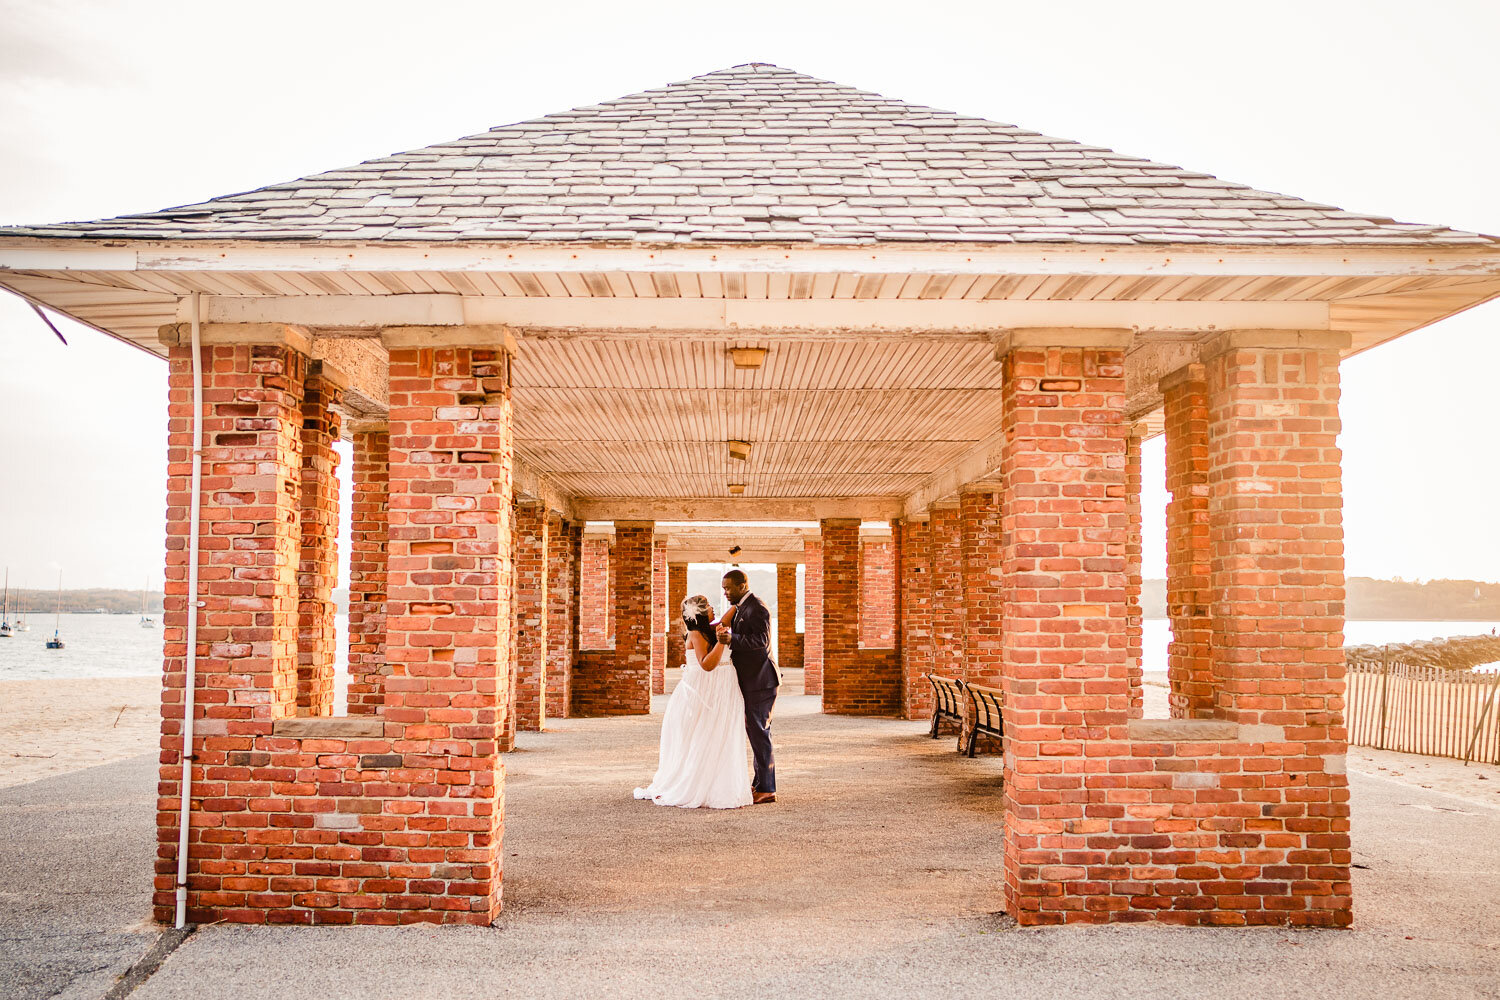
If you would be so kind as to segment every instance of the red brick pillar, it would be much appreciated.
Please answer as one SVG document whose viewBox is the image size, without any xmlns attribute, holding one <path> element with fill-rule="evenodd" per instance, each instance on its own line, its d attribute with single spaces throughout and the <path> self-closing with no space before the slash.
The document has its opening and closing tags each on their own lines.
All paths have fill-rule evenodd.
<svg viewBox="0 0 1500 1000">
<path fill-rule="evenodd" d="M 997 687 L 1002 677 L 1005 582 L 1001 563 L 1002 501 L 1000 483 L 979 482 L 964 485 L 960 491 L 959 504 L 961 544 L 964 677 L 968 682 Z"/>
<path fill-rule="evenodd" d="M 545 726 L 546 712 L 545 701 L 549 622 L 548 557 L 550 544 L 548 511 L 544 503 L 534 501 L 518 501 L 515 505 L 516 520 L 514 561 L 516 586 L 514 597 L 514 611 L 516 662 L 514 671 L 516 728 L 523 731 L 539 731 Z"/>
<path fill-rule="evenodd" d="M 824 639 L 823 568 L 823 544 L 821 538 L 807 538 L 804 542 L 805 567 L 804 576 L 804 632 L 803 639 L 804 693 L 808 695 L 822 695 L 823 689 Z"/>
<path fill-rule="evenodd" d="M 1240 869 L 1224 877 L 1242 879 L 1228 916 L 1255 923 L 1346 925 L 1350 922 L 1350 847 L 1344 706 L 1345 660 L 1342 652 L 1345 593 L 1339 429 L 1339 354 L 1335 348 L 1244 348 L 1235 341 L 1267 335 L 1230 333 L 1207 362 L 1209 505 L 1213 633 L 1210 654 L 1216 688 L 1215 714 L 1239 726 L 1234 753 L 1244 758 L 1232 790 L 1241 809 L 1231 814 L 1241 825 L 1221 827 L 1241 833 L 1223 846 L 1242 850 Z M 1275 339 L 1317 340 L 1320 334 L 1279 334 Z"/>
<path fill-rule="evenodd" d="M 607 549 L 605 581 L 606 594 L 605 601 L 605 631 L 611 643 L 617 633 L 617 622 L 618 600 L 616 588 L 617 578 L 614 570 L 616 542 L 613 536 L 606 540 Z"/>
<path fill-rule="evenodd" d="M 226 852 L 246 851 L 264 858 L 267 847 L 248 847 L 247 817 L 265 844 L 269 825 L 265 817 L 243 816 L 248 798 L 204 797 L 208 768 L 226 766 L 230 753 L 247 754 L 271 729 L 274 721 L 296 715 L 298 636 L 299 493 L 301 470 L 301 408 L 306 358 L 285 346 L 212 346 L 203 349 L 203 440 L 199 551 L 199 597 L 194 722 L 193 806 L 189 836 L 189 921 L 220 920 L 228 906 L 243 906 L 245 891 L 220 898 L 225 878 L 246 876 L 247 863 L 226 859 Z M 187 657 L 189 508 L 191 503 L 192 407 L 191 348 L 169 349 L 168 498 L 163 636 L 164 675 L 154 914 L 157 921 L 172 920 L 178 839 Z M 286 829 L 273 840 L 290 846 L 293 831 Z M 269 755 L 235 759 L 270 762 Z"/>
<path fill-rule="evenodd" d="M 852 713 L 857 701 L 857 679 L 854 675 L 858 667 L 860 604 L 860 555 L 859 518 L 846 519 L 825 519 L 821 521 L 822 591 L 822 710 L 828 713 Z"/>
<path fill-rule="evenodd" d="M 932 672 L 951 679 L 962 679 L 964 675 L 964 621 L 965 617 L 962 536 L 959 505 L 957 500 L 932 504 L 929 510 L 931 589 Z"/>
<path fill-rule="evenodd" d="M 931 541 L 930 518 L 925 516 L 918 519 L 907 518 L 901 522 L 902 563 L 899 583 L 902 613 L 902 643 L 901 650 L 903 697 L 903 717 L 909 719 L 928 718 L 933 710 L 931 685 L 924 676 L 932 670 L 932 644 Z"/>
<path fill-rule="evenodd" d="M 1014 348 L 1006 355 L 1004 375 L 1000 584 L 1005 604 L 1002 676 L 1007 732 L 1004 760 L 1004 860 L 1006 908 L 1023 924 L 1106 919 L 1129 906 L 1130 847 L 1146 848 L 1121 804 L 1148 797 L 1147 784 L 1111 803 L 1109 790 L 1125 788 L 1133 771 L 1126 728 L 1129 706 L 1125 630 L 1125 450 L 1123 352 L 1090 348 Z M 988 521 L 989 503 L 966 501 L 965 520 Z M 970 677 L 990 668 L 970 657 Z M 968 622 L 984 636 L 986 619 Z"/>
<path fill-rule="evenodd" d="M 824 712 L 859 715 L 898 715 L 901 699 L 901 680 L 898 648 L 866 649 L 860 644 L 861 572 L 861 549 L 858 519 L 826 519 L 822 521 L 822 705 Z"/>
<path fill-rule="evenodd" d="M 1141 452 L 1143 436 L 1140 426 L 1132 426 L 1126 439 L 1125 488 L 1127 533 L 1125 544 L 1126 572 L 1126 605 L 1127 673 L 1130 689 L 1130 718 L 1142 718 L 1144 713 L 1143 668 L 1142 560 L 1143 556 L 1141 497 L 1142 479 Z"/>
<path fill-rule="evenodd" d="M 505 354 L 481 349 L 390 349 L 390 455 L 386 659 L 400 668 L 387 677 L 384 718 L 296 718 L 298 511 L 303 356 L 284 346 L 211 348 L 205 379 L 205 433 L 199 677 L 188 918 L 194 922 L 303 923 L 493 922 L 500 905 L 501 778 L 497 750 L 509 628 L 504 581 L 509 571 L 510 411 Z M 185 560 L 190 419 L 188 351 L 172 351 L 169 439 L 169 546 L 162 768 L 155 915 L 170 920 L 175 867 L 186 621 Z"/>
<path fill-rule="evenodd" d="M 665 536 L 653 540 L 652 560 L 651 643 L 651 689 L 653 694 L 665 694 L 665 670 L 667 666 L 667 642 L 666 631 L 669 623 L 667 601 L 668 568 Z"/>
<path fill-rule="evenodd" d="M 585 717 L 637 714 L 649 714 L 652 677 L 652 611 L 654 603 L 654 521 L 623 521 L 615 523 L 615 539 L 610 561 L 614 607 L 615 636 L 612 649 L 581 650 L 576 656 L 571 684 L 572 715 Z"/>
<path fill-rule="evenodd" d="M 547 619 L 544 718 L 565 718 L 568 714 L 570 703 L 570 684 L 574 651 L 577 643 L 576 588 L 580 526 L 551 513 L 548 522 L 547 549 Z"/>
<path fill-rule="evenodd" d="M 580 647 L 587 650 L 610 649 L 613 636 L 610 603 L 611 590 L 610 541 L 606 535 L 587 536 L 582 539 L 578 615 L 580 623 Z"/>
<path fill-rule="evenodd" d="M 403 726 L 392 766 L 420 768 L 403 829 L 425 831 L 421 837 L 392 836 L 378 860 L 390 866 L 381 887 L 410 896 L 389 904 L 431 910 L 445 922 L 489 923 L 499 914 L 503 773 L 498 756 L 511 670 L 511 420 L 508 359 L 504 352 L 472 348 L 390 349 L 390 550 L 387 657 L 403 669 L 387 679 L 386 723 Z"/>
<path fill-rule="evenodd" d="M 684 643 L 685 623 L 683 622 L 681 605 L 687 596 L 687 563 L 669 563 L 668 568 L 666 624 L 667 642 L 667 667 L 679 667 L 685 664 L 685 652 Z"/>
<path fill-rule="evenodd" d="M 517 730 L 517 632 L 515 615 L 517 584 L 515 559 L 510 560 L 510 571 L 504 582 L 503 605 L 510 610 L 509 628 L 506 633 L 508 644 L 505 654 L 505 660 L 510 666 L 507 676 L 507 685 L 502 690 L 502 709 L 500 713 L 501 722 L 498 748 L 501 753 L 508 753 L 515 749 Z M 506 521 L 510 535 L 509 549 L 513 557 L 519 545 L 515 505 L 513 501 Z"/>
<path fill-rule="evenodd" d="M 1004 583 L 1001 565 L 1001 530 L 1002 502 L 1000 484 L 992 482 L 976 482 L 961 487 L 959 498 L 959 512 L 963 593 L 962 602 L 962 622 L 963 676 L 967 682 L 990 687 L 999 687 L 1003 671 Z M 963 732 L 966 736 L 974 722 L 972 708 L 966 699 Z M 1001 748 L 990 737 L 982 741 L 988 751 L 999 752 Z"/>
<path fill-rule="evenodd" d="M 1214 688 L 1210 652 L 1213 631 L 1209 491 L 1208 389 L 1204 365 L 1188 365 L 1161 380 L 1165 433 L 1166 485 L 1169 495 L 1166 511 L 1167 583 L 1167 609 L 1172 631 L 1168 655 L 1171 716 L 1210 719 L 1214 714 Z"/>
<path fill-rule="evenodd" d="M 860 549 L 860 644 L 866 648 L 894 648 L 895 618 L 894 614 L 895 584 L 893 542 L 883 538 L 862 538 Z"/>
<path fill-rule="evenodd" d="M 338 574 L 337 540 L 339 521 L 338 456 L 332 445 L 340 436 L 340 418 L 336 408 L 342 405 L 342 393 L 346 380 L 332 368 L 316 361 L 309 364 L 303 391 L 302 408 L 300 491 L 301 546 L 297 578 L 299 594 L 298 679 L 297 703 L 299 716 L 329 716 L 333 711 L 336 646 L 335 607 L 332 594 Z"/>
<path fill-rule="evenodd" d="M 802 667 L 802 638 L 796 629 L 797 591 L 797 563 L 783 563 L 777 565 L 777 641 L 778 647 L 777 664 L 782 669 L 797 669 Z"/>
<path fill-rule="evenodd" d="M 612 611 L 615 630 L 614 653 L 607 694 L 601 701 L 607 704 L 608 714 L 650 714 L 652 652 L 652 610 L 655 604 L 654 539 L 654 521 L 620 521 L 615 523 L 615 539 L 611 551 Z"/>
<path fill-rule="evenodd" d="M 378 715 L 383 712 L 384 700 L 388 485 L 389 465 L 389 433 L 386 423 L 355 425 L 353 436 L 349 602 L 349 666 L 348 711 L 350 715 Z"/>
</svg>

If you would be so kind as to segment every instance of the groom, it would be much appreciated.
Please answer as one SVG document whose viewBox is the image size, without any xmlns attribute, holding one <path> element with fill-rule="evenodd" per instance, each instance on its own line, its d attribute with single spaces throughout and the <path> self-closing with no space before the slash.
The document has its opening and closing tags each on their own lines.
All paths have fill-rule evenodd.
<svg viewBox="0 0 1500 1000">
<path fill-rule="evenodd" d="M 718 627 L 717 640 L 728 645 L 744 700 L 746 729 L 754 760 L 752 791 L 754 805 L 775 802 L 775 774 L 770 729 L 770 719 L 779 683 L 779 673 L 769 655 L 770 619 L 768 609 L 750 592 L 745 572 L 733 568 L 723 576 L 722 585 L 725 596 L 736 608 L 731 627 Z"/>
</svg>

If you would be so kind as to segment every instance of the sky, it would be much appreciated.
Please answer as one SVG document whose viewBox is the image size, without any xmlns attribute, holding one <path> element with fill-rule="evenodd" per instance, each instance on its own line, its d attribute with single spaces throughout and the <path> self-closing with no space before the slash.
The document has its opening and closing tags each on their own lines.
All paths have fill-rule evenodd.
<svg viewBox="0 0 1500 1000">
<path fill-rule="evenodd" d="M 769 62 L 908 101 L 1014 124 L 1349 209 L 1499 235 L 1500 88 L 1492 71 L 1500 5 L 1477 0 L 1209 3 L 816 2 L 599 4 L 261 2 L 241 4 L 0 0 L 0 224 L 95 218 L 195 202 L 611 98 L 743 62 Z M 92 586 L 160 586 L 165 494 L 165 362 L 65 322 L 65 348 L 20 300 L 0 293 L 0 557 L 14 584 Z M 1347 565 L 1350 576 L 1500 579 L 1500 462 L 1496 462 L 1500 303 L 1488 304 L 1345 362 L 1343 403 Z M 1145 575 L 1164 575 L 1160 438 L 1145 449 Z"/>
</svg>

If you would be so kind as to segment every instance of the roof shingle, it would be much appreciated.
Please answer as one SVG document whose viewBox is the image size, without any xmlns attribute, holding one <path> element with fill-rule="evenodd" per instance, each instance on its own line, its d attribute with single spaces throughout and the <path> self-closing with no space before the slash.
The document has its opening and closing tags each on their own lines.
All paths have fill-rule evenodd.
<svg viewBox="0 0 1500 1000">
<path fill-rule="evenodd" d="M 1494 245 L 1493 237 L 1361 215 L 1006 125 L 908 104 L 766 64 L 746 64 L 630 96 L 204 203 L 98 221 L 0 229 L 0 235 L 154 240 L 439 241 L 546 241 L 875 243 L 890 241 L 1310 245 Z"/>
</svg>

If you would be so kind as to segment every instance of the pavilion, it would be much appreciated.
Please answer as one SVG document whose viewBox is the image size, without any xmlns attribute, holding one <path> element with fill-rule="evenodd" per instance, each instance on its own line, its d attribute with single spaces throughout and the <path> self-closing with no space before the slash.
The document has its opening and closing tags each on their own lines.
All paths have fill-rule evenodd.
<svg viewBox="0 0 1500 1000">
<path fill-rule="evenodd" d="M 1340 360 L 1500 294 L 1500 240 L 1352 213 L 1018 128 L 907 104 L 768 65 L 750 63 L 647 92 L 204 203 L 116 219 L 0 229 L 0 286 L 170 361 L 167 597 L 156 917 L 170 921 L 180 885 L 190 920 L 299 923 L 492 922 L 501 907 L 504 759 L 515 731 L 561 715 L 646 713 L 663 677 L 683 566 L 738 544 L 748 560 L 806 565 L 806 628 L 799 649 L 830 713 L 921 716 L 928 670 L 1000 687 L 1005 694 L 1004 829 L 991 861 L 1020 923 L 1157 919 L 1182 923 L 1344 925 L 1352 918 L 1342 639 L 1344 596 L 1338 401 Z M 1140 719 L 1140 441 L 1167 435 L 1171 720 Z M 353 440 L 349 715 L 331 715 L 338 438 Z M 580 604 L 607 605 L 609 632 L 581 645 Z M 861 629 L 882 589 L 894 627 L 885 646 Z M 880 550 L 891 586 L 861 585 Z M 801 527 L 739 531 L 722 522 L 801 522 Z"/>
</svg>

